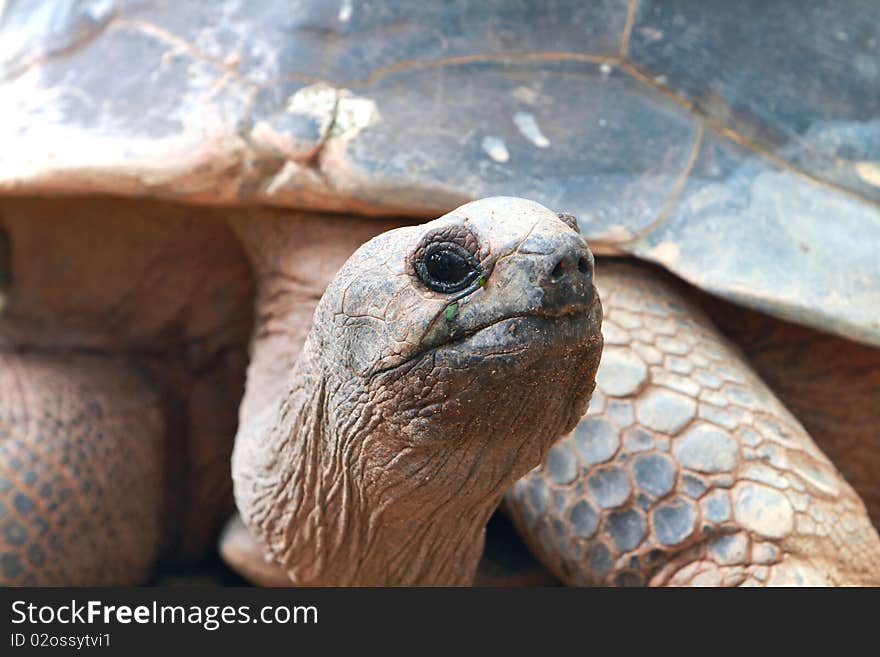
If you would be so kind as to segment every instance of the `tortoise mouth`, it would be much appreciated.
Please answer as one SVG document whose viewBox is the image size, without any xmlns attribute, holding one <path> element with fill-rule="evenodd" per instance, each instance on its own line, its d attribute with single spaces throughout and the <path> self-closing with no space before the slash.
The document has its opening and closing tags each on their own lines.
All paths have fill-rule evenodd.
<svg viewBox="0 0 880 657">
<path fill-rule="evenodd" d="M 478 326 L 459 337 L 436 346 L 434 351 L 459 349 L 474 357 L 500 356 L 505 355 L 514 356 L 530 350 L 537 358 L 559 351 L 576 351 L 600 335 L 600 323 L 597 313 L 602 308 L 596 297 L 592 304 L 572 307 L 560 312 L 549 312 L 540 310 L 518 313 L 496 319 L 483 325 Z"/>
<path fill-rule="evenodd" d="M 491 319 L 459 332 L 453 332 L 445 339 L 433 344 L 415 349 L 399 362 L 385 367 L 378 367 L 368 374 L 368 378 L 390 373 L 412 364 L 432 354 L 452 355 L 457 367 L 466 367 L 477 364 L 482 358 L 521 357 L 528 352 L 534 353 L 534 358 L 545 357 L 557 352 L 583 350 L 601 340 L 602 307 L 598 295 L 594 294 L 590 302 L 573 304 L 560 309 L 538 308 L 515 312 Z"/>
</svg>

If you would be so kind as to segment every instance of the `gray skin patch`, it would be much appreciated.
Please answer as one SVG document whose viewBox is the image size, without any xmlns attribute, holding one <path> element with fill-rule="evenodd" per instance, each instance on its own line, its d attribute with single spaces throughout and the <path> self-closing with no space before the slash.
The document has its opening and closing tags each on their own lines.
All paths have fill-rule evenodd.
<svg viewBox="0 0 880 657">
<path fill-rule="evenodd" d="M 820 466 L 815 460 L 804 454 L 797 452 L 793 452 L 787 457 L 792 470 L 801 477 L 808 483 L 822 491 L 828 494 L 835 495 L 839 493 L 838 485 L 832 472 L 829 472 L 828 468 Z"/>
<path fill-rule="evenodd" d="M 16 511 L 22 515 L 27 515 L 36 507 L 30 497 L 23 493 L 17 493 L 13 499 L 13 503 Z"/>
<path fill-rule="evenodd" d="M 631 550 L 638 546 L 644 537 L 647 529 L 645 519 L 642 513 L 635 509 L 630 508 L 612 512 L 608 515 L 606 530 L 613 540 L 619 551 L 624 552 Z"/>
<path fill-rule="evenodd" d="M 751 428 L 745 427 L 740 427 L 736 433 L 742 444 L 746 446 L 754 447 L 760 444 L 762 440 L 761 436 Z"/>
<path fill-rule="evenodd" d="M 627 450 L 631 452 L 642 451 L 650 449 L 654 446 L 654 437 L 652 433 L 641 427 L 637 426 L 629 429 L 624 433 L 624 445 Z"/>
<path fill-rule="evenodd" d="M 38 543 L 34 543 L 29 546 L 27 553 L 28 559 L 33 565 L 38 566 L 43 565 L 46 559 L 46 554 L 42 547 Z"/>
<path fill-rule="evenodd" d="M 636 394 L 647 378 L 647 367 L 638 355 L 628 349 L 611 347 L 605 349 L 596 379 L 597 385 L 608 395 L 620 397 L 627 397 Z"/>
<path fill-rule="evenodd" d="M 576 458 L 571 448 L 566 443 L 560 442 L 552 447 L 548 453 L 546 464 L 546 470 L 549 476 L 555 483 L 566 484 L 574 480 L 578 470 Z"/>
<path fill-rule="evenodd" d="M 585 500 L 581 500 L 572 508 L 569 518 L 575 535 L 580 537 L 589 538 L 595 533 L 598 526 L 599 518 L 598 512 Z"/>
<path fill-rule="evenodd" d="M 687 474 L 682 477 L 682 489 L 685 494 L 692 498 L 699 498 L 708 488 L 707 484 L 699 478 L 689 474 Z"/>
<path fill-rule="evenodd" d="M 553 493 L 553 511 L 558 515 L 562 515 L 569 501 L 568 496 L 565 491 L 559 490 L 555 490 Z"/>
<path fill-rule="evenodd" d="M 604 341 L 606 345 L 617 345 L 624 346 L 628 345 L 631 340 L 631 336 L 623 329 L 619 327 L 611 321 L 606 319 L 603 323 L 602 330 Z"/>
<path fill-rule="evenodd" d="M 682 466 L 698 471 L 710 473 L 717 472 L 729 472 L 736 466 L 738 459 L 738 447 L 736 441 L 726 432 L 707 424 L 698 424 L 689 430 L 676 441 L 673 451 Z"/>
<path fill-rule="evenodd" d="M 16 520 L 11 519 L 4 525 L 3 532 L 7 542 L 12 545 L 23 545 L 27 540 L 27 532 L 24 526 Z"/>
<path fill-rule="evenodd" d="M 541 528 L 540 532 L 538 534 L 542 546 L 547 553 L 552 554 L 556 551 L 556 538 L 553 534 L 553 531 L 550 525 L 544 524 Z"/>
<path fill-rule="evenodd" d="M 532 478 L 528 487 L 528 501 L 537 515 L 542 515 L 546 512 L 549 495 L 547 487 L 542 478 Z"/>
<path fill-rule="evenodd" d="M 18 577 L 21 573 L 23 569 L 19 556 L 13 553 L 7 553 L 0 556 L 0 569 L 6 578 L 11 579 Z"/>
<path fill-rule="evenodd" d="M 611 418 L 618 428 L 623 429 L 633 424 L 634 420 L 634 413 L 632 404 L 627 400 L 613 400 L 608 403 L 606 414 Z"/>
<path fill-rule="evenodd" d="M 595 470 L 588 480 L 588 486 L 594 497 L 602 508 L 611 508 L 623 504 L 629 497 L 631 490 L 630 481 L 625 471 L 617 466 L 606 466 Z"/>
<path fill-rule="evenodd" d="M 775 545 L 771 543 L 764 543 L 760 542 L 754 544 L 752 551 L 752 561 L 757 564 L 770 564 L 779 560 L 780 556 L 780 549 Z"/>
<path fill-rule="evenodd" d="M 697 512 L 693 503 L 681 497 L 675 497 L 655 509 L 652 513 L 652 522 L 657 539 L 663 544 L 670 546 L 679 544 L 692 534 L 696 526 Z"/>
<path fill-rule="evenodd" d="M 37 535 L 41 536 L 45 535 L 49 528 L 49 524 L 47 520 L 42 517 L 38 516 L 33 519 L 33 525 L 36 530 Z"/>
<path fill-rule="evenodd" d="M 789 501 L 783 493 L 761 484 L 750 482 L 741 482 L 736 485 L 734 492 L 734 514 L 738 523 L 748 530 L 769 538 L 781 538 L 791 533 L 794 527 L 794 511 Z"/>
<path fill-rule="evenodd" d="M 751 409 L 759 409 L 762 405 L 761 403 L 752 391 L 745 387 L 736 385 L 728 385 L 724 388 L 723 393 L 730 402 L 743 407 Z"/>
<path fill-rule="evenodd" d="M 698 370 L 695 375 L 696 380 L 703 386 L 708 388 L 715 389 L 719 388 L 722 384 L 722 380 L 714 374 L 705 370 Z"/>
<path fill-rule="evenodd" d="M 551 523 L 553 536 L 555 543 L 555 550 L 551 548 L 551 552 L 555 551 L 560 554 L 564 554 L 568 553 L 568 534 L 566 526 L 561 520 L 554 518 Z"/>
<path fill-rule="evenodd" d="M 640 509 L 646 510 L 650 509 L 653 503 L 652 499 L 648 496 L 642 493 L 640 493 L 636 498 L 636 504 Z"/>
<path fill-rule="evenodd" d="M 716 523 L 720 523 L 725 522 L 730 519 L 731 515 L 729 499 L 726 492 L 722 490 L 716 490 L 707 495 L 701 502 L 704 517 L 711 522 Z"/>
<path fill-rule="evenodd" d="M 619 446 L 619 440 L 618 433 L 608 421 L 602 418 L 587 417 L 580 422 L 574 432 L 574 443 L 579 453 L 587 464 L 601 463 L 610 459 L 616 452 Z"/>
<path fill-rule="evenodd" d="M 709 553 L 715 562 L 721 565 L 732 565 L 744 563 L 748 555 L 749 545 L 749 539 L 745 532 L 720 536 L 709 543 Z"/>
<path fill-rule="evenodd" d="M 738 419 L 731 413 L 716 407 L 709 404 L 701 403 L 699 409 L 699 416 L 708 421 L 728 429 L 735 429 L 739 423 Z"/>
<path fill-rule="evenodd" d="M 601 577 L 608 573 L 612 566 L 612 554 L 606 545 L 601 542 L 596 542 L 590 546 L 589 550 L 587 555 L 590 569 L 595 575 Z"/>
<path fill-rule="evenodd" d="M 640 423 L 649 428 L 670 435 L 674 435 L 679 431 L 696 415 L 696 404 L 692 399 L 681 394 L 660 388 L 651 389 L 650 391 L 636 402 L 636 415 Z"/>
<path fill-rule="evenodd" d="M 675 482 L 676 468 L 671 458 L 662 454 L 652 453 L 650 454 L 640 454 L 633 459 L 631 466 L 637 484 L 640 489 L 657 497 L 663 496 L 672 490 Z"/>
</svg>

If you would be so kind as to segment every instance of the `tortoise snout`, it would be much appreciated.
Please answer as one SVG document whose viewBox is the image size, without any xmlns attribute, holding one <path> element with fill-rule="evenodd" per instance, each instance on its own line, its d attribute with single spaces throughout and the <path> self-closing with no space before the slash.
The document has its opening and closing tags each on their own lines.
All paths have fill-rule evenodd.
<svg viewBox="0 0 880 657">
<path fill-rule="evenodd" d="M 593 263 L 593 257 L 591 253 L 586 247 L 582 249 L 568 252 L 563 254 L 557 259 L 556 263 L 551 271 L 549 280 L 551 284 L 556 284 L 560 283 L 564 284 L 566 277 L 573 279 L 569 282 L 578 283 L 585 281 L 592 281 Z"/>
<path fill-rule="evenodd" d="M 556 251 L 547 257 L 547 269 L 540 282 L 540 286 L 544 292 L 544 306 L 549 309 L 560 310 L 578 306 L 588 307 L 595 298 L 595 288 L 593 282 L 594 258 L 588 247 L 584 243 L 582 239 L 568 241 Z"/>
</svg>

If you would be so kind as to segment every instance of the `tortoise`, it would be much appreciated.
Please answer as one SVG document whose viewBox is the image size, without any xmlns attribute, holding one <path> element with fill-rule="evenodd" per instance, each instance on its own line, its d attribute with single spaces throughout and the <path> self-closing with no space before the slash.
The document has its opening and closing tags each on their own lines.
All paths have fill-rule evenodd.
<svg viewBox="0 0 880 657">
<path fill-rule="evenodd" d="M 256 580 L 291 576 L 298 583 L 464 583 L 473 577 L 476 550 L 438 570 L 429 546 L 392 570 L 352 572 L 352 560 L 299 564 L 291 494 L 255 508 L 253 481 L 279 467 L 253 440 L 289 402 L 293 373 L 322 294 L 351 254 L 377 235 L 447 214 L 483 196 L 526 197 L 563 214 L 598 254 L 595 279 L 604 310 L 602 362 L 588 413 L 561 441 L 545 434 L 546 459 L 508 489 L 502 507 L 544 567 L 565 584 L 647 585 L 877 584 L 880 580 L 880 437 L 876 428 L 880 405 L 880 99 L 877 95 L 880 12 L 875 4 L 802 3 L 796 15 L 780 3 L 598 2 L 377 3 L 257 0 L 244 6 L 71 0 L 59 3 L 6 2 L 0 18 L 4 115 L 0 161 L 0 281 L 4 308 L 0 320 L 1 574 L 3 583 L 134 583 L 146 579 L 160 560 L 193 560 L 208 551 L 231 509 L 228 457 L 237 431 L 236 488 L 254 564 L 235 563 Z M 453 324 L 491 292 L 492 276 L 446 319 Z M 310 536 L 331 551 L 344 530 L 321 525 Z"/>
</svg>

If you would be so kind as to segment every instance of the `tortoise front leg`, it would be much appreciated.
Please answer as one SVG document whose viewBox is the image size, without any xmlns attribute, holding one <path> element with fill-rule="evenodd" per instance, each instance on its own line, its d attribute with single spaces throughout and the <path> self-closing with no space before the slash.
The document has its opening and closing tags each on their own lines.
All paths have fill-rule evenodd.
<svg viewBox="0 0 880 657">
<path fill-rule="evenodd" d="M 0 351 L 0 585 L 127 585 L 140 583 L 149 575 L 160 552 L 163 532 L 162 510 L 165 419 L 159 395 L 124 357 Z"/>
<path fill-rule="evenodd" d="M 604 262 L 596 278 L 605 311 L 605 347 L 591 409 L 575 430 L 552 448 L 544 465 L 516 484 L 507 495 L 507 504 L 519 530 L 547 566 L 566 583 L 616 585 L 859 585 L 880 583 L 880 541 L 859 498 L 802 427 L 704 316 L 667 282 L 645 269 L 623 263 Z"/>
<path fill-rule="evenodd" d="M 723 332 L 737 344 L 760 376 L 802 423 L 821 450 L 829 457 L 863 500 L 875 527 L 880 528 L 880 398 L 880 349 L 851 341 L 806 327 L 774 319 L 755 311 L 738 308 L 734 311 L 713 297 L 699 295 L 699 301 Z"/>
</svg>

